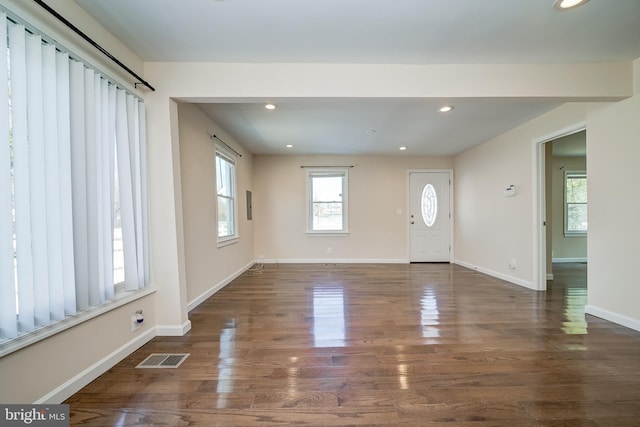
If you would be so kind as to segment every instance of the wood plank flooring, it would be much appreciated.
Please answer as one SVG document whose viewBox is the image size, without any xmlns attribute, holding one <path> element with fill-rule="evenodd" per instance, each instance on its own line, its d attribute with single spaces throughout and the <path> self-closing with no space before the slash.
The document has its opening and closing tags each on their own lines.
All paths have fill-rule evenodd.
<svg viewBox="0 0 640 427">
<path fill-rule="evenodd" d="M 532 291 L 458 266 L 446 264 L 375 265 L 335 265 L 266 265 L 258 274 L 245 273 L 191 312 L 192 331 L 182 337 L 157 337 L 69 399 L 72 425 L 114 426 L 504 426 L 640 426 L 640 333 L 584 314 L 586 265 L 555 265 L 555 280 L 546 292 Z M 150 353 L 191 353 L 178 369 L 134 369 Z"/>
</svg>

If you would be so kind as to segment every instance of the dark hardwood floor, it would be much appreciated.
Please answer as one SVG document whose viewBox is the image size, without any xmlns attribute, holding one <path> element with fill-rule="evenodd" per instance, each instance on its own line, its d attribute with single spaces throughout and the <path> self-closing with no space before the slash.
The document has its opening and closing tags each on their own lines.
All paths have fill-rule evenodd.
<svg viewBox="0 0 640 427">
<path fill-rule="evenodd" d="M 458 266 L 444 264 L 375 265 L 266 265 L 258 274 L 245 273 L 190 313 L 192 331 L 183 337 L 157 337 L 69 399 L 72 425 L 111 426 L 165 425 L 174 426 L 640 426 L 640 333 L 584 314 L 586 264 L 557 265 L 548 292 L 532 291 Z M 150 353 L 191 353 L 178 369 L 135 369 Z"/>
</svg>

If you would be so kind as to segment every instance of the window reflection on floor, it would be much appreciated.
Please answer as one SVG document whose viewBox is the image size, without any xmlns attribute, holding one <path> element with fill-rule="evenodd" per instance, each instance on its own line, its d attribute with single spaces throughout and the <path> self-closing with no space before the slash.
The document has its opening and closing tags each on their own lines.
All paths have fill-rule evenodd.
<svg viewBox="0 0 640 427">
<path fill-rule="evenodd" d="M 313 329 L 314 343 L 315 347 L 340 347 L 345 345 L 345 335 L 344 296 L 343 289 L 339 287 L 313 287 Z"/>
<path fill-rule="evenodd" d="M 219 361 L 217 366 L 218 370 L 218 379 L 217 390 L 218 395 L 217 408 L 226 408 L 227 404 L 227 393 L 233 392 L 233 376 L 235 364 L 234 354 L 236 329 L 236 320 L 233 319 L 227 323 L 228 327 L 221 330 L 220 337 L 220 342 Z"/>
<path fill-rule="evenodd" d="M 562 316 L 563 318 L 561 330 L 568 335 L 581 335 L 588 334 L 588 325 L 585 316 L 585 306 L 587 303 L 587 263 L 553 263 L 553 270 L 554 280 L 547 282 L 547 299 L 553 295 L 562 293 L 564 305 Z"/>
<path fill-rule="evenodd" d="M 587 289 L 583 288 L 565 288 L 565 307 L 564 312 L 565 320 L 562 329 L 565 334 L 575 335 L 586 334 L 588 333 L 587 326 L 588 326 L 585 318 L 585 307 L 587 300 Z"/>
<path fill-rule="evenodd" d="M 422 296 L 420 300 L 420 307 L 422 331 L 422 338 L 436 338 L 440 337 L 440 332 L 438 326 L 440 324 L 439 319 L 439 309 L 435 291 L 431 288 L 424 288 Z"/>
</svg>

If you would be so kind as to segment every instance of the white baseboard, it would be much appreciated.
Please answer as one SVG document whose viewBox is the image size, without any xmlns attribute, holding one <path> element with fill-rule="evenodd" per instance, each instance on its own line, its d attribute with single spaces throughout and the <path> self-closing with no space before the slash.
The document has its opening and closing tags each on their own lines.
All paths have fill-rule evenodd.
<svg viewBox="0 0 640 427">
<path fill-rule="evenodd" d="M 453 263 L 461 266 L 467 268 L 480 272 L 499 279 L 507 281 L 514 284 L 528 288 L 534 290 L 538 290 L 534 286 L 532 282 L 527 281 L 511 276 L 488 269 L 481 267 L 456 259 Z"/>
<path fill-rule="evenodd" d="M 585 313 L 606 320 L 629 328 L 640 332 L 640 320 L 635 319 L 622 315 L 615 313 L 605 309 L 600 308 L 590 305 L 585 305 Z"/>
<path fill-rule="evenodd" d="M 341 264 L 405 264 L 409 263 L 409 259 L 265 259 L 261 261 L 265 264 Z"/>
<path fill-rule="evenodd" d="M 156 332 L 155 328 L 150 328 L 127 343 L 86 369 L 34 402 L 36 404 L 59 404 L 87 385 L 94 380 L 156 336 Z"/>
<path fill-rule="evenodd" d="M 182 325 L 156 325 L 156 336 L 182 336 L 189 332 L 191 328 L 191 324 L 190 320 L 186 320 Z"/>
<path fill-rule="evenodd" d="M 188 311 L 192 310 L 203 302 L 210 297 L 223 288 L 250 268 L 256 261 L 252 261 L 242 267 L 234 273 L 205 292 L 198 296 L 188 303 L 187 307 Z"/>
<path fill-rule="evenodd" d="M 566 258 L 552 258 L 552 263 L 585 263 L 588 261 L 588 257 L 570 257 Z"/>
</svg>

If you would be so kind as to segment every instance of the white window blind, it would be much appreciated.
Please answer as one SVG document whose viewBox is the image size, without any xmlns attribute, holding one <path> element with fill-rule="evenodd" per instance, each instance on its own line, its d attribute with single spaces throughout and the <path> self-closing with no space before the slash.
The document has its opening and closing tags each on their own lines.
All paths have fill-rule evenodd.
<svg viewBox="0 0 640 427">
<path fill-rule="evenodd" d="M 98 72 L 71 58 L 68 53 L 0 14 L 0 111 L 0 344 L 114 299 L 116 291 L 114 272 L 121 268 L 113 262 L 121 258 L 125 290 L 135 290 L 146 286 L 148 275 L 146 215 L 145 122 L 144 104 L 134 96 L 119 88 Z"/>
</svg>

